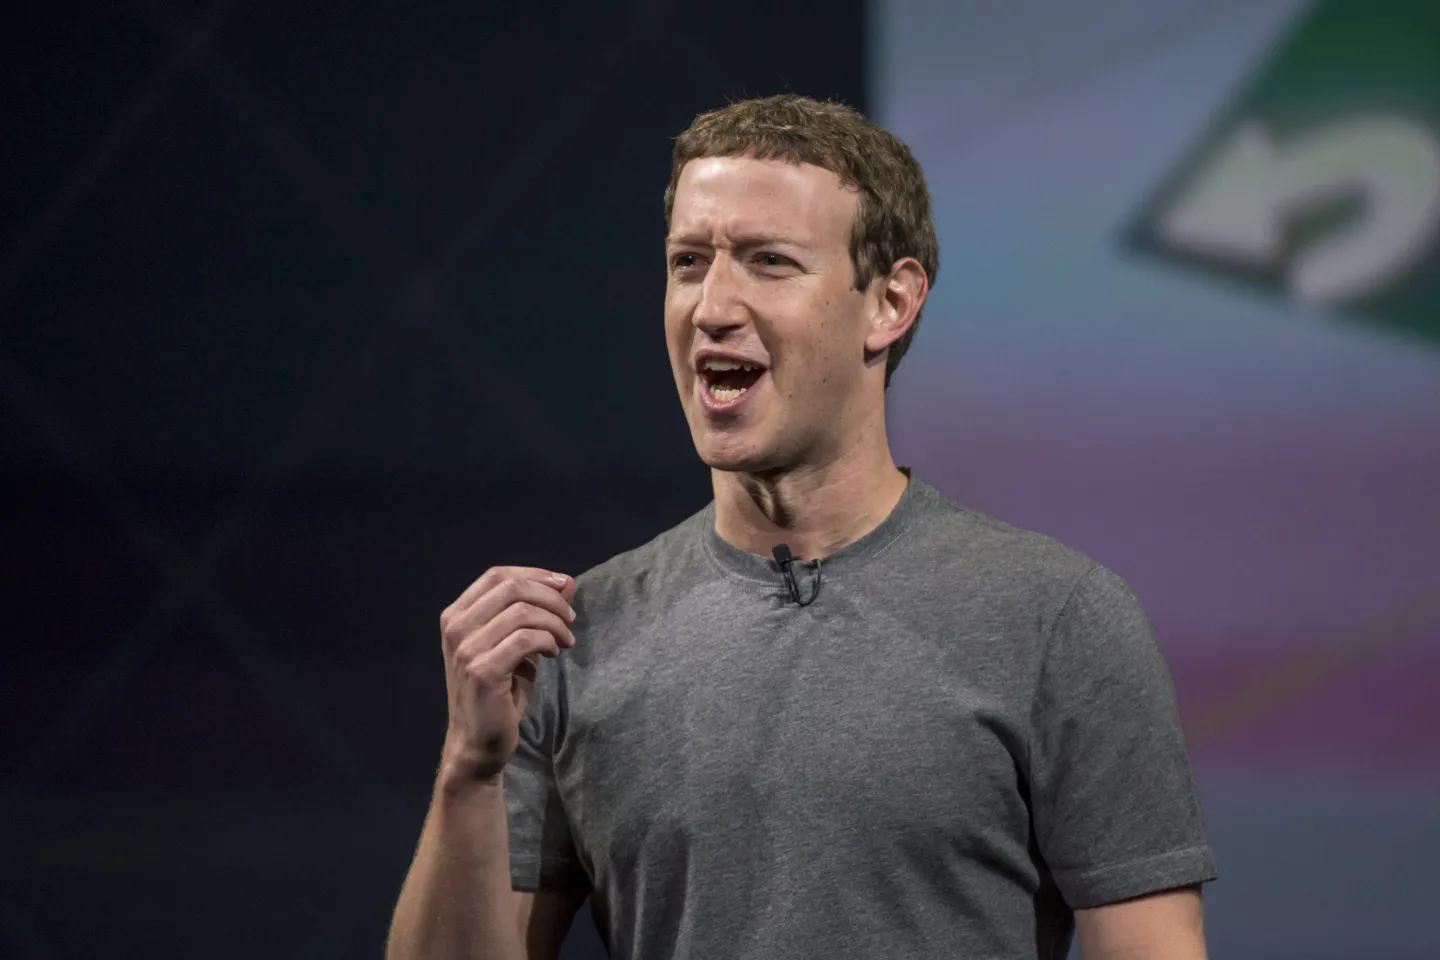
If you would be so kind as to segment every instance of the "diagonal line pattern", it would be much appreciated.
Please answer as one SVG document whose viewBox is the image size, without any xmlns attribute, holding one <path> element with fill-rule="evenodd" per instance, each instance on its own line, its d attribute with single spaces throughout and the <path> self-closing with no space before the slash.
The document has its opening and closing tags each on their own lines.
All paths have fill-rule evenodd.
<svg viewBox="0 0 1440 960">
<path fill-rule="evenodd" d="M 218 638 L 243 665 L 268 688 L 272 696 L 290 711 L 302 731 L 376 812 L 393 810 L 393 804 L 375 772 L 304 694 L 303 690 L 278 660 L 271 656 L 225 599 L 205 582 L 202 572 L 191 562 L 184 550 L 148 526 L 139 510 L 134 507 L 120 482 L 88 452 L 78 434 L 4 356 L 0 354 L 0 388 L 41 430 L 46 440 L 76 478 L 87 485 L 102 499 L 114 518 L 142 554 L 198 600 Z"/>
<path fill-rule="evenodd" d="M 1422 595 L 1370 627 L 1317 646 L 1274 666 L 1196 711 L 1186 721 L 1187 734 L 1193 748 L 1209 747 L 1301 700 L 1342 675 L 1402 646 L 1440 616 L 1440 588 Z"/>
<path fill-rule="evenodd" d="M 394 314 L 351 359 L 276 450 L 260 483 L 243 497 L 207 535 L 198 554 L 192 556 L 148 525 L 118 480 L 86 448 L 79 435 L 6 358 L 0 354 L 0 389 L 28 414 L 76 477 L 98 494 L 139 550 L 169 575 L 169 585 L 152 603 L 149 611 L 107 662 L 87 679 L 82 696 L 46 743 L 41 759 L 54 761 L 138 664 L 164 621 L 193 602 L 200 604 L 220 640 L 241 663 L 260 680 L 377 814 L 395 812 L 378 778 L 307 697 L 302 685 L 269 653 L 222 596 L 206 583 L 207 569 L 225 555 L 263 513 L 274 490 L 312 450 L 317 439 L 344 410 L 352 396 L 376 374 L 403 334 L 420 319 L 428 319 L 428 331 L 447 330 L 452 342 L 465 341 L 468 330 L 437 308 L 433 272 L 398 298 Z M 237 72 L 230 70 L 221 73 L 219 87 L 241 120 L 259 137 L 263 151 L 300 183 L 305 196 L 317 202 L 338 238 L 378 278 L 395 285 L 405 270 L 402 258 L 332 177 L 299 146 L 248 91 Z M 441 257 L 440 273 L 455 270 L 467 247 L 490 231 L 521 188 L 517 181 L 532 181 L 563 140 L 564 126 L 556 122 L 531 141 L 529 155 L 517 159 L 506 191 L 494 190 L 478 216 L 468 219 Z M 161 20 L 177 50 L 176 61 L 197 68 L 215 63 L 196 54 L 185 55 L 192 34 L 173 19 Z M 599 73 L 612 74 L 634 47 L 641 32 L 634 24 L 623 45 L 609 52 Z M 334 922 L 313 936 L 306 952 L 322 956 L 336 933 Z M 570 109 L 582 109 L 599 90 L 593 81 L 570 101 Z M 526 391 L 512 380 L 505 391 L 512 403 Z M 538 440 L 544 425 L 533 424 L 523 433 Z"/>
<path fill-rule="evenodd" d="M 493 179 L 491 188 L 475 214 L 465 220 L 454 233 L 432 271 L 443 278 L 454 271 L 480 238 L 489 234 L 504 215 L 544 171 L 573 129 L 574 117 L 585 115 L 628 58 L 653 32 L 664 9 L 658 5 L 647 4 L 636 9 L 628 23 L 624 33 L 590 69 L 568 95 L 548 112 L 546 121 L 525 140 L 525 148 L 516 152 L 507 171 Z"/>
<path fill-rule="evenodd" d="M 166 586 L 155 594 L 136 624 L 102 661 L 87 674 L 55 726 L 35 744 L 17 776 L 24 782 L 40 782 L 119 691 L 142 659 L 159 640 L 161 627 L 195 601 L 199 584 L 234 549 L 265 510 L 271 497 L 302 461 L 319 437 L 343 415 L 347 397 L 376 375 L 398 340 L 403 329 L 394 323 L 382 325 L 358 347 L 299 418 L 287 437 L 280 443 L 257 484 L 236 501 L 207 534 L 184 568 L 186 576 L 172 575 Z M 65 421 L 26 384 L 16 368 L 0 355 L 0 370 L 12 394 L 22 399 L 39 423 L 61 424 Z M 84 447 L 71 427 L 52 431 L 51 443 L 59 449 L 79 450 Z M 108 504 L 128 503 L 128 496 L 115 480 L 105 494 Z M 132 530 L 144 524 L 132 507 L 128 521 Z M 76 463 L 85 471 L 86 457 Z"/>
<path fill-rule="evenodd" d="M 213 624 L 231 648 L 302 721 L 312 740 L 320 742 L 351 778 L 379 782 L 361 768 L 310 705 L 300 684 L 258 645 L 228 605 L 204 583 L 205 571 L 227 553 L 265 509 L 268 494 L 305 455 L 326 424 L 341 413 L 349 397 L 374 374 L 404 328 L 400 323 L 385 324 L 310 410 L 276 454 L 263 484 L 227 513 L 206 538 L 198 557 L 186 558 L 150 532 L 119 483 L 85 453 L 77 435 L 8 362 L 1 365 L 9 393 L 27 407 L 74 471 L 98 492 L 144 551 L 170 569 L 171 585 L 156 597 L 136 628 L 84 682 L 79 695 L 22 771 L 24 781 L 45 774 L 44 764 L 55 762 L 124 682 L 154 642 L 162 622 L 203 597 Z M 241 117 L 261 133 L 262 140 L 290 171 L 299 170 L 308 196 L 326 196 L 325 211 L 338 236 L 369 241 L 347 244 L 371 270 L 389 279 L 396 274 L 394 248 L 387 249 L 356 204 L 347 202 L 333 180 L 277 125 L 233 70 L 222 73 L 222 88 Z M 188 36 L 183 26 L 152 5 L 173 42 L 179 45 Z M 632 30 L 625 46 L 605 59 L 607 72 L 619 66 L 637 34 Z M 401 320 L 414 318 L 413 297 L 397 311 Z M 534 171 L 543 157 L 535 156 L 523 169 Z M 462 237 L 475 237 L 476 224 L 472 221 Z"/>
<path fill-rule="evenodd" d="M 569 132 L 573 118 L 588 110 L 632 52 L 649 36 L 665 9 L 660 3 L 639 6 L 623 34 L 540 127 L 517 154 L 472 215 L 456 229 L 434 265 L 418 276 L 411 289 L 409 316 L 423 321 L 424 331 L 443 345 L 466 351 L 464 362 L 452 352 L 444 352 L 458 383 L 491 410 L 506 410 L 512 415 L 502 418 L 523 450 L 553 470 L 553 476 L 566 479 L 572 474 L 557 457 L 562 431 L 548 420 L 529 385 L 489 358 L 489 352 L 444 303 L 443 284 L 475 244 L 490 233 L 518 199 L 539 178 Z M 291 181 L 298 195 L 315 205 L 334 233 L 382 282 L 393 282 L 402 270 L 395 246 L 374 227 L 375 218 L 361 207 L 319 161 L 286 132 L 234 67 L 212 56 L 197 66 L 219 95 L 260 140 L 267 157 Z M 634 520 L 612 491 L 593 488 L 577 492 L 576 501 L 592 507 L 582 515 L 589 523 L 617 533 Z M 151 11 L 173 42 L 179 37 L 179 25 L 160 4 L 151 3 Z"/>
<path fill-rule="evenodd" d="M 229 61 L 212 53 L 189 64 L 205 78 L 256 139 L 263 154 L 290 178 L 298 193 L 327 219 L 335 238 L 375 276 L 391 287 L 400 286 L 407 269 L 407 259 L 399 246 L 391 241 L 367 212 L 350 199 L 350 191 L 288 132 Z M 184 43 L 188 28 L 164 3 L 152 0 L 146 6 L 151 19 L 177 48 Z"/>
<path fill-rule="evenodd" d="M 202 21 L 184 28 L 177 36 L 172 55 L 139 91 L 121 109 L 91 154 L 73 170 L 55 197 L 0 265 L 0 302 L 4 302 L 13 291 L 36 256 L 59 235 L 83 200 L 91 193 L 180 78 L 204 56 L 216 33 L 233 4 L 233 0 L 221 0 Z"/>
<path fill-rule="evenodd" d="M 570 132 L 573 117 L 585 115 L 631 54 L 651 36 L 667 12 L 664 3 L 644 3 L 636 5 L 624 34 L 561 103 L 548 113 L 548 120 L 526 142 L 526 149 L 517 153 L 506 172 L 494 180 L 494 185 L 477 210 L 457 228 L 432 272 L 437 278 L 447 278 L 481 239 L 490 234 L 514 204 L 540 178 Z M 480 392 L 492 409 L 504 409 L 514 437 L 523 451 L 547 468 L 551 476 L 568 480 L 573 474 L 561 457 L 563 431 L 550 422 L 529 384 L 492 359 L 474 331 L 440 301 L 425 331 L 453 350 L 443 351 L 457 383 L 467 390 Z M 575 490 L 576 502 L 590 505 L 582 516 L 602 533 L 635 529 L 637 520 L 613 491 L 591 479 L 589 488 Z"/>
<path fill-rule="evenodd" d="M 206 572 L 230 551 L 265 510 L 269 497 L 313 448 L 316 441 L 342 415 L 351 396 L 376 375 L 405 329 L 391 318 L 357 349 L 306 411 L 275 452 L 257 487 L 247 492 L 205 538 L 198 555 L 187 563 L 171 563 L 171 582 L 153 600 L 137 625 L 85 679 L 58 723 L 34 746 L 30 760 L 20 766 L 20 780 L 34 782 L 42 778 L 122 687 L 127 678 L 157 640 L 161 626 L 207 590 L 203 585 Z M 78 435 L 2 355 L 0 369 L 10 393 L 42 425 L 56 449 L 69 452 L 64 460 L 106 500 L 128 531 L 145 531 L 145 524 L 118 481 L 101 470 L 86 453 Z M 272 692 L 287 700 L 311 735 L 339 749 L 339 741 L 320 719 L 292 675 L 252 641 L 242 648 L 248 667 L 261 672 Z M 222 628 L 232 644 L 245 644 L 246 631 L 226 604 L 211 607 L 211 616 L 224 616 Z M 176 62 L 194 64 L 200 56 L 184 57 L 193 32 L 173 20 L 171 38 L 177 49 Z M 397 312 L 403 320 L 411 316 L 403 299 Z M 362 229 L 341 232 L 351 238 L 366 236 Z M 351 778 L 358 775 L 354 763 L 348 763 Z"/>
<path fill-rule="evenodd" d="M 455 270 L 469 247 L 488 233 L 529 185 L 541 175 L 548 159 L 563 141 L 570 119 L 587 109 L 635 47 L 642 41 L 663 9 L 652 3 L 631 21 L 619 43 L 615 44 L 534 137 L 526 138 L 527 148 L 517 154 L 506 174 L 498 178 L 478 213 L 460 225 L 435 266 L 412 285 L 408 316 L 425 318 L 427 332 L 467 351 L 470 367 L 455 369 L 467 390 L 480 389 L 489 408 L 521 412 L 503 421 L 524 427 L 513 432 L 525 450 L 555 468 L 556 477 L 569 475 L 553 457 L 562 444 L 544 441 L 560 433 L 545 419 L 528 386 L 492 361 L 473 335 L 441 305 L 439 280 Z M 374 218 L 360 207 L 318 161 L 285 132 L 235 69 L 213 56 L 199 66 L 240 119 L 248 124 L 266 147 L 266 153 L 290 179 L 303 198 L 319 198 L 320 211 L 340 239 L 382 280 L 393 281 L 399 271 L 397 249 L 374 228 Z M 610 528 L 625 520 L 625 512 L 612 493 L 592 490 L 581 501 L 602 508 L 585 514 L 589 518 L 602 517 Z M 179 26 L 158 3 L 150 8 L 174 42 L 179 37 Z M 445 353 L 456 364 L 460 358 Z"/>
<path fill-rule="evenodd" d="M 463 391 L 482 393 L 481 403 L 491 394 L 511 397 L 504 407 L 504 415 L 520 450 L 543 469 L 548 477 L 571 481 L 575 478 L 574 466 L 565 458 L 565 443 L 549 423 L 525 383 L 501 364 L 491 360 L 469 327 L 460 323 L 449 313 L 437 313 L 437 326 L 430 329 L 451 348 L 441 352 L 456 386 Z M 632 514 L 627 504 L 597 475 L 590 475 L 585 488 L 574 488 L 573 504 L 587 508 L 577 512 L 577 518 L 594 532 L 608 538 L 641 528 L 639 519 Z"/>
</svg>

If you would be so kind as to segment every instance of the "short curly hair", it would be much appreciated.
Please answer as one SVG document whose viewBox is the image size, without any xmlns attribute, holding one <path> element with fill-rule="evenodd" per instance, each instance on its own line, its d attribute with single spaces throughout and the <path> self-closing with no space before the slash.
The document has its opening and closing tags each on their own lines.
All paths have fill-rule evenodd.
<svg viewBox="0 0 1440 960">
<path fill-rule="evenodd" d="M 788 94 L 737 102 L 701 115 L 676 139 L 670 179 L 664 195 L 665 223 L 669 227 L 678 180 L 687 162 L 703 158 L 746 156 L 814 165 L 835 173 L 845 185 L 859 192 L 859 208 L 849 244 L 857 289 L 862 290 L 902 258 L 913 257 L 922 267 L 932 287 L 938 271 L 938 247 L 928 191 L 922 170 L 906 144 L 847 105 Z M 920 321 L 918 312 L 913 324 L 887 351 L 885 386 L 912 342 Z"/>
</svg>

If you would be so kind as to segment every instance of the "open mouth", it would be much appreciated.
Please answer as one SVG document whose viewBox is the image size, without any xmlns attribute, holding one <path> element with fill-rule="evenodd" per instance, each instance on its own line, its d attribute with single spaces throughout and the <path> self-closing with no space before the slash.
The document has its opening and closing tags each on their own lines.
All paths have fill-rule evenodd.
<svg viewBox="0 0 1440 960">
<path fill-rule="evenodd" d="M 711 358 L 704 361 L 699 371 L 707 396 L 717 404 L 726 405 L 736 402 L 756 384 L 765 371 L 763 367 L 726 359 Z"/>
</svg>

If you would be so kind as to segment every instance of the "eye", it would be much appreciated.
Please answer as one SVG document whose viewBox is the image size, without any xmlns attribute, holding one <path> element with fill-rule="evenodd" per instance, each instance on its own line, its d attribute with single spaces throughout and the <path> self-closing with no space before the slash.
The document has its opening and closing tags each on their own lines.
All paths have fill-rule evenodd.
<svg viewBox="0 0 1440 960">
<path fill-rule="evenodd" d="M 756 264 L 763 267 L 774 268 L 793 266 L 794 262 L 788 258 L 777 253 L 769 252 L 764 252 L 756 255 L 755 260 Z"/>
<path fill-rule="evenodd" d="M 682 270 L 692 268 L 698 264 L 698 256 L 694 253 L 685 252 L 673 255 L 670 259 L 670 265 L 673 270 Z"/>
</svg>

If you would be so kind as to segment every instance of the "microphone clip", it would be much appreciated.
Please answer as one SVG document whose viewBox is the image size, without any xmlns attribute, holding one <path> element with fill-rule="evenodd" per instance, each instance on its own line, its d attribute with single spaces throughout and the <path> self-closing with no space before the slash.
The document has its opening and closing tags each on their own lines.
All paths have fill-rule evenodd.
<svg viewBox="0 0 1440 960">
<path fill-rule="evenodd" d="M 819 560 L 815 561 L 815 577 L 813 587 L 808 598 L 803 597 L 793 570 L 794 557 L 788 545 L 783 543 L 775 546 L 772 551 L 774 559 L 781 572 L 792 597 L 799 606 L 804 607 L 814 602 L 820 592 L 821 580 L 821 564 Z"/>
</svg>

